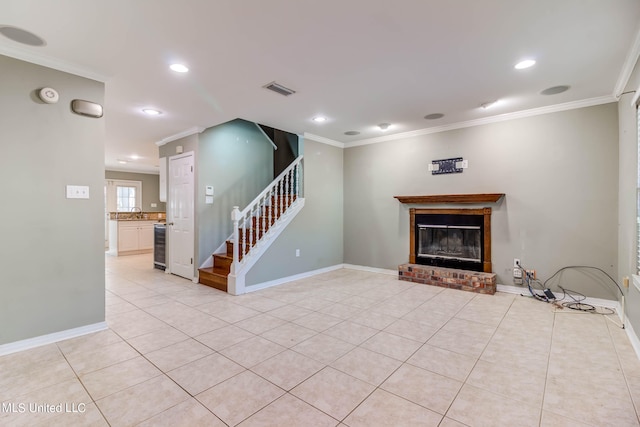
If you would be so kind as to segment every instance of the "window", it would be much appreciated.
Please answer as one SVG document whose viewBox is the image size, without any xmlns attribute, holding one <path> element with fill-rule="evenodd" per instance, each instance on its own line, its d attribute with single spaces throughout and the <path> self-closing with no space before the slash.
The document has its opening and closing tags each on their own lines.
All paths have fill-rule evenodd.
<svg viewBox="0 0 640 427">
<path fill-rule="evenodd" d="M 131 212 L 132 208 L 142 208 L 142 181 L 132 181 L 109 179 L 105 181 L 106 201 L 107 212 Z"/>
<path fill-rule="evenodd" d="M 116 185 L 116 192 L 117 212 L 131 212 L 133 207 L 141 207 L 136 202 L 137 187 L 133 186 L 124 186 Z"/>
</svg>

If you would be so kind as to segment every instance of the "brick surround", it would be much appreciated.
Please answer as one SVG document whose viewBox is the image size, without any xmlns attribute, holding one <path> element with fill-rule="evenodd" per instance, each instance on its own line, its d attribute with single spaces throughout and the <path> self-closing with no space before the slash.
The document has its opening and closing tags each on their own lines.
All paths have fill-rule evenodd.
<svg viewBox="0 0 640 427">
<path fill-rule="evenodd" d="M 414 264 L 404 264 L 399 266 L 399 279 L 401 280 L 424 284 L 485 294 L 495 294 L 497 277 L 495 273 L 487 273 L 438 267 Z"/>
</svg>

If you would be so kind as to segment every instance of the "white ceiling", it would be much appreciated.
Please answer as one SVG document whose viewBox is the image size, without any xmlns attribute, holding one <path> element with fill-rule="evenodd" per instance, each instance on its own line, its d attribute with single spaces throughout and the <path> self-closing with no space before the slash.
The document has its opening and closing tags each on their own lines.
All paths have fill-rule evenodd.
<svg viewBox="0 0 640 427">
<path fill-rule="evenodd" d="M 31 31 L 47 41 L 44 47 L 28 47 L 0 36 L 0 53 L 106 81 L 105 115 L 107 135 L 105 164 L 108 169 L 157 172 L 158 141 L 239 118 L 300 134 L 309 133 L 347 144 L 383 135 L 376 125 L 385 122 L 393 125 L 384 135 L 443 126 L 560 104 L 583 105 L 614 101 L 638 56 L 639 0 L 326 0 L 322 1 L 294 0 L 3 0 L 0 6 L 0 25 L 11 25 Z M 261 87 L 274 80 L 298 93 L 285 98 Z M 541 90 L 558 85 L 570 85 L 570 91 L 551 96 L 540 95 Z M 532 57 L 538 64 L 526 70 L 514 70 L 515 62 Z M 186 75 L 170 71 L 167 65 L 181 61 L 191 69 Z M 147 117 L 140 111 L 147 106 L 164 111 L 159 117 Z M 497 99 L 503 101 L 492 109 L 479 108 L 480 104 Z M 116 161 L 135 154 L 142 157 L 123 166 Z M 425 114 L 445 113 L 440 120 L 424 120 Z M 329 119 L 320 125 L 310 119 L 321 114 Z M 345 131 L 360 131 L 359 136 L 345 136 Z"/>
</svg>

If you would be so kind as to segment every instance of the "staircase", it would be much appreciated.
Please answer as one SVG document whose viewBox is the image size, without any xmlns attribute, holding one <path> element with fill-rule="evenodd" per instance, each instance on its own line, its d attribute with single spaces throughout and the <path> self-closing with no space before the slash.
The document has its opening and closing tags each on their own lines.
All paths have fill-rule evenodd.
<svg viewBox="0 0 640 427">
<path fill-rule="evenodd" d="M 300 156 L 268 186 L 241 212 L 237 206 L 233 209 L 231 216 L 234 224 L 234 233 L 226 240 L 223 251 L 212 255 L 213 263 L 212 267 L 204 267 L 199 269 L 199 283 L 236 295 L 244 293 L 244 276 L 304 205 L 304 198 L 302 198 L 302 156 Z"/>
</svg>

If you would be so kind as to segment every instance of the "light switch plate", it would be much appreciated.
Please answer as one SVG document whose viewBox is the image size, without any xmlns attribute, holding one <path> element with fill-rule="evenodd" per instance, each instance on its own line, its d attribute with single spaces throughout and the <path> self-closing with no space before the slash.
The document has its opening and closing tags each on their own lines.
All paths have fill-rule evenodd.
<svg viewBox="0 0 640 427">
<path fill-rule="evenodd" d="M 67 185 L 66 188 L 66 199 L 89 199 L 89 186 Z"/>
</svg>

